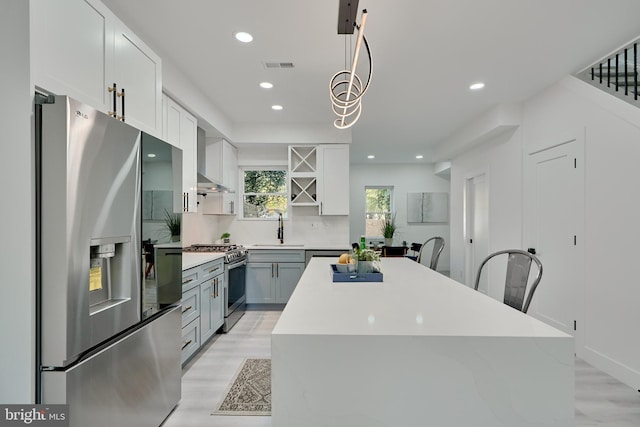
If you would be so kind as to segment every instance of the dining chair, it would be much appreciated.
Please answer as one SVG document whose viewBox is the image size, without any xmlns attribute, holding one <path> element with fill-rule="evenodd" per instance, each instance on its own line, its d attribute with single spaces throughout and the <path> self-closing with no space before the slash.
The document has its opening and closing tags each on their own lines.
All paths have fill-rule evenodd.
<svg viewBox="0 0 640 427">
<path fill-rule="evenodd" d="M 381 256 L 384 257 L 403 257 L 406 255 L 408 247 L 404 246 L 382 246 Z"/>
<path fill-rule="evenodd" d="M 152 270 L 153 270 L 153 277 L 156 278 L 155 258 L 154 245 L 151 239 L 143 240 L 143 247 L 146 266 L 144 277 L 145 279 L 149 278 Z"/>
<path fill-rule="evenodd" d="M 536 256 L 528 252 L 517 249 L 509 249 L 495 252 L 486 257 L 480 265 L 476 277 L 474 289 L 478 291 L 478 288 L 483 268 L 489 261 L 500 255 L 508 255 L 505 285 L 504 299 L 504 303 L 526 314 L 535 291 L 541 279 L 543 270 L 542 264 Z M 537 265 L 537 274 L 530 286 L 530 289 L 525 299 L 526 290 L 530 274 L 532 261 Z"/>
<path fill-rule="evenodd" d="M 429 269 L 436 270 L 436 269 L 440 255 L 442 252 L 445 245 L 445 241 L 444 238 L 437 236 L 429 239 L 423 243 L 418 254 L 417 262 L 421 264 L 426 249 L 429 243 L 433 241 L 433 248 L 431 253 L 431 257 L 429 265 Z"/>
</svg>

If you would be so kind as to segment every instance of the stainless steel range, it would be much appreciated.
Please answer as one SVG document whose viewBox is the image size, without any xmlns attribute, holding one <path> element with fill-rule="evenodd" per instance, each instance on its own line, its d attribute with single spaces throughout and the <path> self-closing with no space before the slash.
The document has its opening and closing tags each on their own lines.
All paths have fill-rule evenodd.
<svg viewBox="0 0 640 427">
<path fill-rule="evenodd" d="M 244 314 L 246 310 L 246 275 L 247 253 L 246 249 L 242 246 L 229 244 L 221 245 L 203 245 L 199 244 L 184 248 L 182 252 L 212 252 L 217 253 L 224 252 L 224 263 L 225 267 L 224 276 L 224 319 L 223 332 L 227 333 Z"/>
</svg>

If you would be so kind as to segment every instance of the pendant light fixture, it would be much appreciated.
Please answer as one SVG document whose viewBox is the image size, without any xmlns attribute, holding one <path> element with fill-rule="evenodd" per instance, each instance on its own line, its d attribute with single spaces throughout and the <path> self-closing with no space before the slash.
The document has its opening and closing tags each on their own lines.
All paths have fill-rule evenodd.
<svg viewBox="0 0 640 427">
<path fill-rule="evenodd" d="M 352 14 L 352 6 L 354 2 L 357 11 L 357 0 L 341 0 L 338 28 L 338 34 L 353 34 L 353 26 L 358 30 L 358 35 L 354 54 L 350 70 L 346 69 L 339 71 L 331 78 L 329 88 L 333 111 L 338 117 L 334 122 L 334 126 L 339 129 L 345 129 L 354 125 L 360 117 L 362 109 L 361 101 L 369 86 L 372 74 L 372 61 L 370 49 L 364 33 L 367 16 L 366 9 L 362 11 L 360 26 L 355 23 L 355 18 Z M 369 62 L 368 76 L 364 85 L 362 80 L 356 73 L 360 51 L 363 42 L 366 49 Z M 345 28 L 350 19 L 353 24 L 350 30 Z"/>
</svg>

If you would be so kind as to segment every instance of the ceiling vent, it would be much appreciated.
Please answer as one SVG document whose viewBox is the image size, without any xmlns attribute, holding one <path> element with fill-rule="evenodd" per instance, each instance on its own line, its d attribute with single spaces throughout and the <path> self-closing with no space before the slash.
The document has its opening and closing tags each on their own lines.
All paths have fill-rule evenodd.
<svg viewBox="0 0 640 427">
<path fill-rule="evenodd" d="M 265 68 L 272 68 L 290 69 L 294 68 L 294 64 L 291 62 L 265 62 Z"/>
</svg>

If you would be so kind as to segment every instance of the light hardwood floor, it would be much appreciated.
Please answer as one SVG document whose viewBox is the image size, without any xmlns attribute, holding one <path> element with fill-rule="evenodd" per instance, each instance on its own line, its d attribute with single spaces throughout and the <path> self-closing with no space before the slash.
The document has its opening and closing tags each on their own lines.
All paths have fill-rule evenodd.
<svg viewBox="0 0 640 427">
<path fill-rule="evenodd" d="M 248 311 L 228 334 L 216 335 L 183 370 L 182 398 L 178 406 L 162 426 L 167 427 L 271 427 L 271 418 L 263 416 L 229 416 L 211 415 L 222 398 L 225 391 L 244 359 L 248 357 L 270 357 L 270 334 L 280 315 L 280 311 Z M 622 427 L 640 427 L 640 393 L 632 389 L 589 365 L 584 361 L 576 359 L 576 398 L 575 402 L 576 414 L 576 427 L 599 426 Z"/>
</svg>

